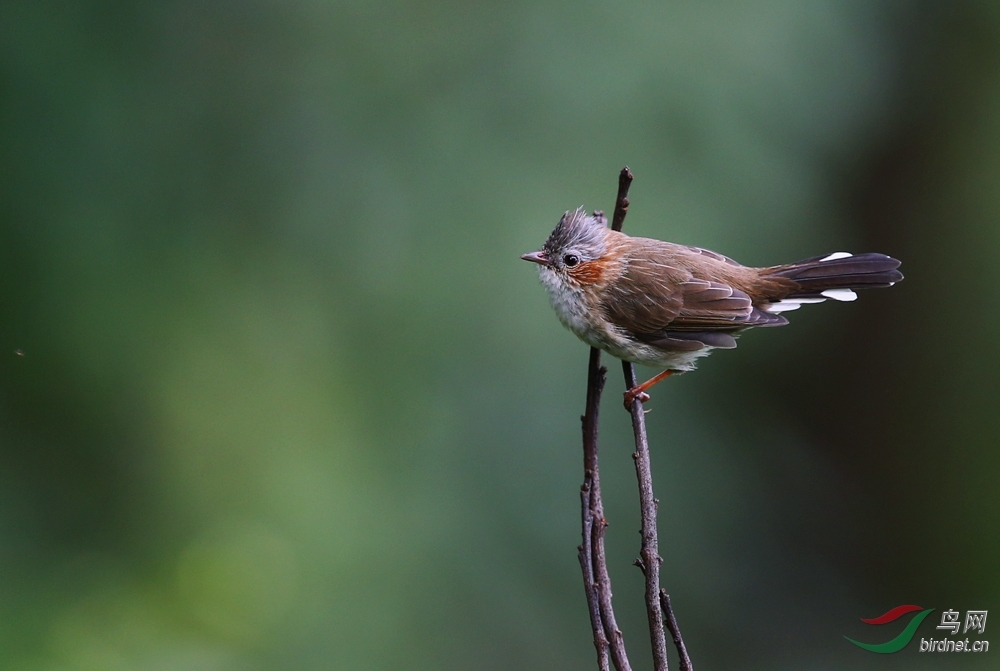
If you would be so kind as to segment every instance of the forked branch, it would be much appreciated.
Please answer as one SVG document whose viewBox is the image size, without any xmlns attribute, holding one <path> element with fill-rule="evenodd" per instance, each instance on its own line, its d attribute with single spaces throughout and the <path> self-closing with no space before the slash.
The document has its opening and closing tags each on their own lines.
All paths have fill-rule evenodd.
<svg viewBox="0 0 1000 671">
<path fill-rule="evenodd" d="M 604 546 L 604 536 L 607 524 L 604 514 L 600 486 L 598 455 L 598 426 L 600 397 L 606 380 L 606 369 L 601 365 L 600 350 L 591 347 L 589 362 L 586 410 L 581 418 L 583 427 L 584 463 L 585 476 L 581 491 L 582 525 L 582 544 L 578 547 L 599 667 L 603 671 L 609 671 L 609 652 L 617 671 L 631 671 L 625 650 L 622 634 L 616 623 L 613 610 L 610 578 L 607 570 Z"/>
<path fill-rule="evenodd" d="M 600 365 L 600 350 L 591 347 L 589 363 L 586 412 L 582 418 L 585 477 L 581 492 L 583 539 L 579 552 L 600 670 L 607 671 L 609 655 L 618 671 L 630 669 L 621 633 L 617 626 L 611 604 L 611 587 L 606 565 L 603 540 L 606 526 L 601 498 L 598 462 L 598 419 L 600 398 L 606 378 L 606 369 Z M 649 450 L 642 401 L 637 397 L 629 406 L 634 432 L 636 449 L 633 455 L 639 487 L 642 541 L 639 558 L 635 562 L 643 572 L 645 579 L 645 597 L 655 671 L 668 671 L 665 628 L 669 628 L 681 661 L 681 671 L 692 671 L 692 667 L 666 592 L 659 587 L 659 573 L 662 560 L 659 555 L 656 522 L 658 502 L 653 493 Z M 626 166 L 619 175 L 619 186 L 612 222 L 612 230 L 621 231 L 629 204 L 627 195 L 633 176 Z M 627 390 L 636 386 L 633 364 L 622 361 Z M 595 212 L 596 217 L 604 219 L 603 213 Z"/>
</svg>

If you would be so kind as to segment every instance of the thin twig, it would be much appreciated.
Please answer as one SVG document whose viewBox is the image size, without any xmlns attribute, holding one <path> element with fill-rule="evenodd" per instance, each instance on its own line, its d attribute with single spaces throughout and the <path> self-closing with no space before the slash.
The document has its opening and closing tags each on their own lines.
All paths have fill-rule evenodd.
<svg viewBox="0 0 1000 671">
<path fill-rule="evenodd" d="M 608 521 L 602 515 L 595 516 L 592 533 L 593 543 L 593 561 L 602 617 L 604 623 L 605 633 L 608 639 L 612 661 L 618 671 L 632 671 L 627 657 L 621 630 L 617 626 L 612 606 L 612 597 L 610 577 L 608 573 L 603 540 Z"/>
<path fill-rule="evenodd" d="M 594 577 L 592 543 L 593 519 L 590 508 L 590 494 L 592 484 L 588 473 L 581 489 L 581 503 L 583 514 L 583 542 L 578 548 L 578 557 L 583 571 L 585 591 L 586 595 L 600 671 L 609 671 L 608 641 L 604 631 L 604 625 L 601 616 L 598 590 Z"/>
<path fill-rule="evenodd" d="M 600 350 L 591 347 L 588 372 L 587 400 L 585 413 L 582 418 L 583 432 L 585 478 L 581 495 L 583 526 L 583 542 L 580 548 L 580 555 L 599 664 L 602 671 L 608 668 L 608 652 L 617 671 L 631 671 L 624 644 L 622 633 L 617 625 L 612 606 L 611 581 L 607 570 L 604 546 L 604 537 L 607 526 L 601 497 L 598 454 L 598 426 L 600 397 L 606 380 L 606 369 L 601 366 Z"/>
<path fill-rule="evenodd" d="M 630 671 L 621 631 L 617 625 L 612 606 L 611 584 L 607 569 L 603 538 L 607 527 L 601 498 L 598 462 L 598 422 L 600 398 L 606 379 L 606 369 L 600 364 L 600 350 L 591 347 L 589 363 L 586 409 L 582 418 L 585 478 L 581 490 L 582 528 L 583 541 L 578 549 L 600 671 L 609 671 L 609 657 L 618 671 Z M 664 625 L 669 628 L 680 657 L 681 671 L 691 671 L 691 664 L 670 605 L 669 596 L 659 586 L 660 559 L 656 528 L 657 502 L 653 493 L 649 451 L 642 403 L 637 397 L 630 407 L 637 451 L 633 454 L 639 486 L 642 527 L 641 556 L 635 561 L 644 573 L 646 585 L 646 602 L 655 671 L 667 671 L 666 643 Z M 633 176 L 626 166 L 620 173 L 619 186 L 612 222 L 612 230 L 621 230 L 629 205 L 627 195 Z M 636 381 L 633 364 L 622 361 L 627 389 L 635 387 Z M 594 217 L 602 224 L 608 223 L 603 212 L 595 212 Z"/>
<path fill-rule="evenodd" d="M 658 553 L 656 522 L 658 502 L 653 493 L 649 451 L 642 403 L 637 397 L 629 408 L 635 437 L 636 451 L 633 455 L 639 487 L 642 544 L 637 562 L 645 577 L 645 596 L 655 671 L 668 671 L 663 616 L 659 599 L 659 571 L 662 560 Z M 626 388 L 632 388 L 637 384 L 633 364 L 623 361 Z"/>
<path fill-rule="evenodd" d="M 645 577 L 645 597 L 651 641 L 654 671 L 667 671 L 668 664 L 663 616 L 659 596 L 659 572 L 662 561 L 658 553 L 656 518 L 658 501 L 654 498 L 648 443 L 645 427 L 642 402 L 637 397 L 629 407 L 634 431 L 636 450 L 633 455 L 639 487 L 642 541 L 638 563 Z M 627 212 L 629 203 L 627 196 L 633 175 L 626 166 L 619 175 L 619 186 L 611 228 L 620 232 Z M 622 361 L 626 389 L 631 389 L 637 385 L 633 363 Z"/>
<path fill-rule="evenodd" d="M 595 580 L 593 540 L 594 514 L 595 508 L 603 514 L 600 492 L 597 449 L 599 400 L 606 380 L 606 369 L 600 365 L 600 350 L 591 347 L 588 373 L 587 396 L 585 414 L 581 417 L 583 434 L 584 456 L 584 482 L 581 488 L 582 543 L 579 547 L 579 559 L 583 573 L 585 590 L 597 654 L 600 671 L 609 671 L 608 643 L 601 614 L 599 589 Z"/>
<path fill-rule="evenodd" d="M 620 232 L 629 206 L 629 201 L 627 196 L 630 185 L 633 180 L 633 175 L 627 166 L 622 169 L 619 178 L 619 186 L 612 221 L 612 229 Z"/>
<path fill-rule="evenodd" d="M 660 591 L 660 597 L 661 607 L 664 613 L 666 626 L 671 634 L 679 655 L 680 661 L 680 671 L 693 671 L 693 667 L 689 657 L 675 617 L 672 608 L 669 595 L 666 590 L 661 588 Z"/>
</svg>

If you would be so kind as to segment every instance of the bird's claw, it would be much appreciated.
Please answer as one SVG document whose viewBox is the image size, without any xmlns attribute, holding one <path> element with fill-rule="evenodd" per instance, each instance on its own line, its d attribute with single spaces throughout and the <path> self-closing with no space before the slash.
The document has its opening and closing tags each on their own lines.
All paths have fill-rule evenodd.
<svg viewBox="0 0 1000 671">
<path fill-rule="evenodd" d="M 624 393 L 624 406 L 627 410 L 631 410 L 631 407 L 634 401 L 638 399 L 642 404 L 650 400 L 650 396 L 638 387 L 630 389 Z"/>
</svg>

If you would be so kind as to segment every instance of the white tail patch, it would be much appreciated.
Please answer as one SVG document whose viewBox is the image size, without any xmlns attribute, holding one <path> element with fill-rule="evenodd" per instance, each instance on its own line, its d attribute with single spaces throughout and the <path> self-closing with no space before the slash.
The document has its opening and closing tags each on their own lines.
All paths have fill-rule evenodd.
<svg viewBox="0 0 1000 671">
<path fill-rule="evenodd" d="M 847 258 L 854 256 L 850 253 L 844 252 L 835 252 L 819 260 L 820 263 L 824 262 Z"/>
<path fill-rule="evenodd" d="M 765 310 L 768 312 L 774 314 L 798 309 L 802 304 L 780 301 L 771 305 Z"/>
<path fill-rule="evenodd" d="M 844 288 L 839 289 L 831 289 L 821 292 L 821 295 L 839 301 L 849 302 L 857 299 L 857 294 L 850 289 Z"/>
<path fill-rule="evenodd" d="M 771 304 L 766 310 L 768 313 L 778 313 L 796 310 L 804 304 L 823 303 L 827 298 L 839 301 L 849 302 L 857 299 L 857 294 L 850 289 L 844 288 L 838 289 L 829 289 L 822 292 L 820 296 L 800 297 L 794 297 L 786 298 Z"/>
<path fill-rule="evenodd" d="M 817 297 L 805 297 L 801 298 L 787 298 L 774 303 L 765 310 L 770 313 L 778 313 L 788 311 L 796 310 L 803 304 L 821 303 L 825 301 L 825 298 Z"/>
</svg>

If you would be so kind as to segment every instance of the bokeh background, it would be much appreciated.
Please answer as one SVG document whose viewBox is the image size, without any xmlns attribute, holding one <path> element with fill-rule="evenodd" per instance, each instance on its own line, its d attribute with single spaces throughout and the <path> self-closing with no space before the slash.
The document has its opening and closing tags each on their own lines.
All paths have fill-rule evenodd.
<svg viewBox="0 0 1000 671">
<path fill-rule="evenodd" d="M 0 10 L 0 667 L 21 670 L 594 669 L 594 657 L 578 563 L 581 415 L 588 349 L 557 323 L 535 274 L 517 255 L 538 248 L 565 209 L 611 209 L 621 166 L 636 173 L 626 231 L 715 249 L 748 264 L 768 265 L 840 250 L 887 252 L 903 260 L 906 282 L 848 305 L 828 304 L 791 313 L 791 327 L 746 333 L 735 352 L 718 352 L 693 373 L 656 388 L 649 417 L 665 579 L 698 669 L 993 668 L 1000 649 L 979 655 L 871 654 L 847 644 L 843 634 L 878 644 L 896 634 L 859 623 L 904 602 L 940 610 L 1000 609 L 1000 411 L 1000 9 L 992 2 L 396 2 L 7 2 Z M 602 418 L 602 467 L 617 614 L 636 669 L 650 664 L 637 553 L 638 508 L 619 368 L 612 368 Z M 935 636 L 933 613 L 917 635 Z"/>
</svg>

